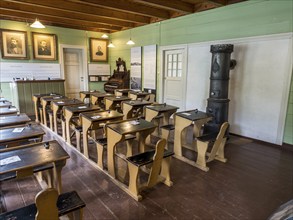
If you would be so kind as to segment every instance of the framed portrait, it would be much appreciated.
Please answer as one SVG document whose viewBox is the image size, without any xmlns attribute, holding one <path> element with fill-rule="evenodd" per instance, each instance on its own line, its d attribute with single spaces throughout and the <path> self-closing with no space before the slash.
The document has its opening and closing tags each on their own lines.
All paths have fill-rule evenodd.
<svg viewBox="0 0 293 220">
<path fill-rule="evenodd" d="M 2 58 L 5 59 L 28 59 L 27 40 L 27 33 L 23 31 L 17 31 L 11 30 L 1 29 L 1 40 Z"/>
<path fill-rule="evenodd" d="M 108 60 L 108 40 L 95 38 L 89 38 L 90 50 L 90 56 L 91 62 L 107 62 Z"/>
<path fill-rule="evenodd" d="M 54 34 L 48 34 L 32 32 L 33 50 L 33 55 L 34 59 L 41 60 L 57 60 L 57 36 Z"/>
</svg>

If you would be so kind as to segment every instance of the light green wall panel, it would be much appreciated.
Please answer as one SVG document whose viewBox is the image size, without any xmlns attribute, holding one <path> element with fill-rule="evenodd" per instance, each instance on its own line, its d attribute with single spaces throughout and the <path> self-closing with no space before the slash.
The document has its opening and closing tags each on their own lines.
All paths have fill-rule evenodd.
<svg viewBox="0 0 293 220">
<path fill-rule="evenodd" d="M 103 33 L 87 31 L 56 27 L 50 26 L 46 26 L 46 28 L 44 29 L 37 29 L 29 27 L 26 23 L 20 22 L 10 21 L 4 20 L 0 20 L 0 28 L 3 29 L 9 29 L 13 30 L 26 31 L 27 33 L 28 41 L 28 45 L 29 59 L 27 60 L 17 60 L 1 59 L 1 62 L 42 62 L 57 63 L 60 61 L 49 61 L 33 60 L 32 41 L 32 32 L 45 33 L 52 34 L 56 34 L 57 36 L 58 46 L 59 44 L 76 45 L 80 45 L 88 47 L 88 38 L 90 37 L 99 38 L 102 34 Z M 89 58 L 89 53 L 88 56 Z"/>
</svg>

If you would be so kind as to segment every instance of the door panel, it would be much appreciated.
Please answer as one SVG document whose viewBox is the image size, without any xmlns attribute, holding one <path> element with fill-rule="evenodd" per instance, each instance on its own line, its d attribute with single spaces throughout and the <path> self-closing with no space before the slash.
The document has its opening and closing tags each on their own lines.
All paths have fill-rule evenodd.
<svg viewBox="0 0 293 220">
<path fill-rule="evenodd" d="M 184 64 L 185 64 L 184 50 L 182 49 L 178 49 L 176 50 L 171 50 L 165 51 L 164 60 L 164 96 L 163 101 L 168 104 L 173 105 L 174 105 L 180 108 L 179 110 L 185 110 L 185 99 L 186 85 L 185 68 Z"/>
<path fill-rule="evenodd" d="M 64 74 L 65 78 L 66 92 L 65 90 L 66 96 L 67 96 L 71 98 L 79 98 L 79 92 L 84 90 L 84 84 L 82 74 L 82 51 L 79 49 L 64 49 Z"/>
</svg>

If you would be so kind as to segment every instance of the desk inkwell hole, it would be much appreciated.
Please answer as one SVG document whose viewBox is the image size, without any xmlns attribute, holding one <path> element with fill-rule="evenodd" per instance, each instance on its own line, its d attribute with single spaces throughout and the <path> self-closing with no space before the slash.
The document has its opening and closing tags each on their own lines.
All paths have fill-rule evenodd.
<svg viewBox="0 0 293 220">
<path fill-rule="evenodd" d="M 31 122 L 30 124 L 29 122 L 26 126 L 26 127 L 31 128 L 32 126 Z"/>
<path fill-rule="evenodd" d="M 45 149 L 49 149 L 50 145 L 49 142 L 45 142 L 44 145 Z"/>
</svg>

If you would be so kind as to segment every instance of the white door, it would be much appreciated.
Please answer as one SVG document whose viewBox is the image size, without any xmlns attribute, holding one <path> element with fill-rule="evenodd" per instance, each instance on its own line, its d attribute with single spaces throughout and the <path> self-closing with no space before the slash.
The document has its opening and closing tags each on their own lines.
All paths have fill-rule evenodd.
<svg viewBox="0 0 293 220">
<path fill-rule="evenodd" d="M 64 48 L 64 54 L 63 52 L 64 62 L 64 67 L 65 87 L 65 93 L 67 97 L 74 98 L 79 98 L 79 92 L 85 90 L 84 85 L 83 69 L 82 56 L 82 50 L 80 49 L 68 48 Z"/>
<path fill-rule="evenodd" d="M 164 79 L 163 84 L 164 88 L 163 101 L 168 104 L 176 106 L 180 108 L 178 111 L 182 111 L 185 110 L 185 105 L 186 83 L 186 70 L 185 65 L 186 65 L 184 53 L 184 49 L 177 49 L 175 50 L 169 50 L 165 51 L 164 56 Z"/>
</svg>

